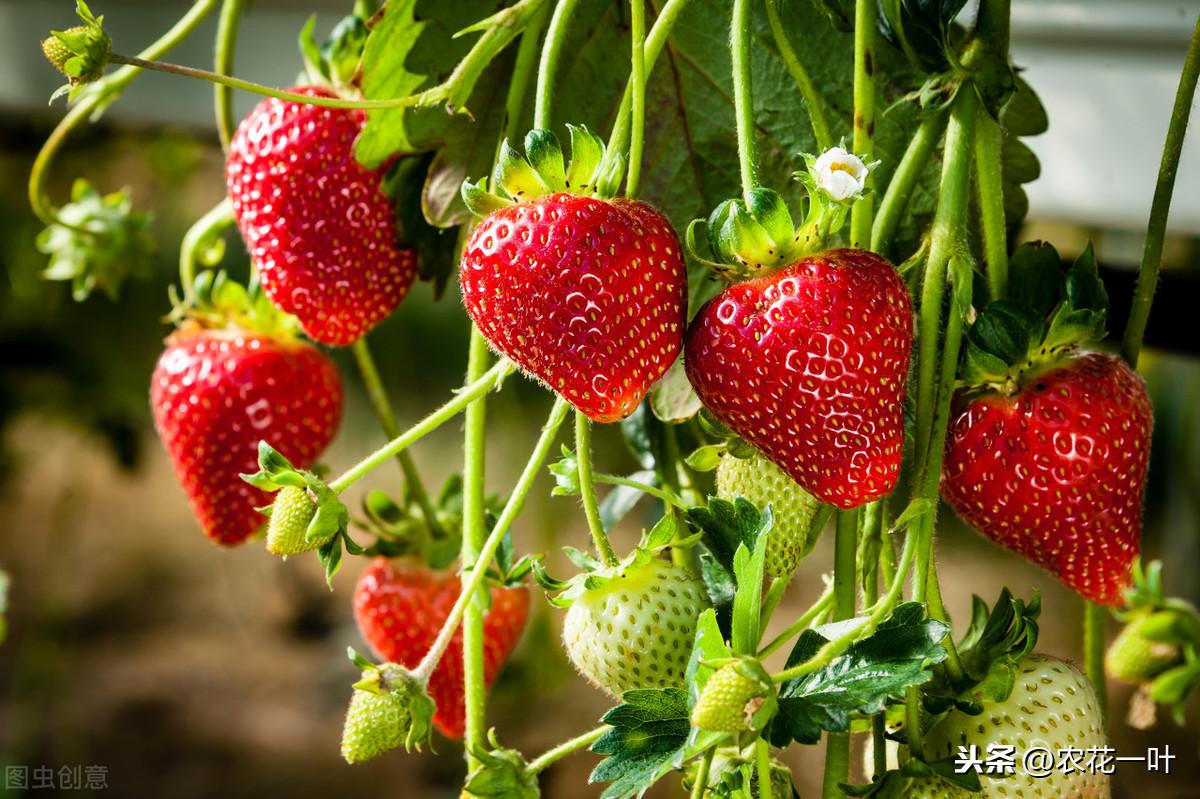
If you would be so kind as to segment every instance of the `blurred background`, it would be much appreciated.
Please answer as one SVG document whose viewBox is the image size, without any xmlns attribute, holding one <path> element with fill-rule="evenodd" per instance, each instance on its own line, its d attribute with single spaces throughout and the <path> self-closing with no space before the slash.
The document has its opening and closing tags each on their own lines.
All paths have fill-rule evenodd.
<svg viewBox="0 0 1200 799">
<path fill-rule="evenodd" d="M 364 648 L 350 614 L 349 593 L 364 562 L 351 561 L 327 591 L 314 557 L 281 563 L 254 544 L 230 551 L 215 548 L 198 532 L 151 427 L 146 385 L 168 328 L 162 322 L 180 236 L 224 192 L 222 160 L 211 122 L 209 86 L 155 74 L 143 76 L 100 123 L 74 134 L 54 170 L 53 197 L 64 198 L 77 174 L 108 192 L 128 185 L 139 208 L 152 209 L 159 254 L 151 279 L 130 281 L 116 304 L 99 295 L 76 305 L 67 286 L 40 280 L 47 261 L 33 246 L 40 227 L 28 209 L 23 190 L 33 157 L 64 109 L 45 100 L 59 83 L 36 46 L 46 30 L 72 25 L 72 1 L 0 0 L 0 183 L 10 189 L 0 194 L 0 566 L 11 575 L 8 639 L 0 647 L 0 795 L 7 766 L 53 769 L 56 787 L 28 791 L 31 795 L 75 794 L 58 770 L 91 768 L 104 777 L 106 795 L 126 797 L 374 796 L 457 797 L 461 781 L 458 745 L 438 739 L 438 757 L 399 754 L 349 769 L 337 755 L 342 716 L 354 672 L 343 655 L 348 644 Z M 1198 2 L 1015 0 L 1013 56 L 1051 113 L 1050 132 L 1029 141 L 1042 163 L 1042 177 L 1027 187 L 1032 207 L 1025 237 L 1048 239 L 1070 258 L 1093 240 L 1114 305 L 1111 329 L 1120 330 L 1127 310 L 1169 110 Z M 1163 274 L 1142 363 L 1157 410 L 1143 553 L 1165 560 L 1168 592 L 1193 600 L 1200 596 L 1200 345 L 1193 314 L 1200 293 L 1200 135 L 1194 130 L 1184 149 Z M 532 755 L 591 726 L 611 703 L 575 677 L 556 643 L 561 614 L 539 601 L 530 627 L 493 694 L 490 717 L 505 743 Z M 461 381 L 466 345 L 466 319 L 453 289 L 437 304 L 423 283 L 372 339 L 402 423 L 422 416 Z M 990 602 L 1005 583 L 1018 593 L 1044 592 L 1042 649 L 1070 659 L 1080 656 L 1079 601 L 1038 571 L 959 526 L 945 513 L 939 548 L 948 609 L 962 619 L 974 591 Z M 295 36 L 311 9 L 320 13 L 319 32 L 345 12 L 349 2 L 257 0 L 242 29 L 237 73 L 268 84 L 287 85 L 295 75 Z M 1145 732 L 1114 724 L 1117 753 L 1136 756 L 1169 743 L 1177 757 L 1171 775 L 1150 774 L 1137 762 L 1121 765 L 1114 795 L 1144 799 L 1197 797 L 1197 721 L 1185 729 L 1165 718 Z M 550 401 L 529 382 L 515 379 L 489 408 L 489 491 L 507 491 Z M 571 499 L 551 499 L 545 478 L 515 530 L 520 549 L 547 552 L 587 539 L 582 516 Z M 92 5 L 125 51 L 150 41 L 189 5 L 181 0 L 98 0 Z M 325 459 L 337 469 L 383 441 L 348 359 L 337 353 L 350 393 L 343 431 Z M 542 783 L 546 797 L 599 796 L 599 787 L 584 787 L 596 756 L 583 752 L 550 768 Z M 414 450 L 428 482 L 436 485 L 459 464 L 460 430 L 451 424 Z M 802 565 L 777 624 L 816 597 L 830 553 L 827 541 Z M 819 793 L 821 749 L 793 747 L 786 755 L 802 797 Z M 598 461 L 610 472 L 634 467 L 614 430 L 598 436 Z M 184 64 L 210 64 L 211 21 L 170 57 Z M 1113 715 L 1123 716 L 1129 691 L 1113 684 Z M 383 468 L 368 483 L 390 489 L 399 475 Z M 619 533 L 630 545 L 644 517 L 627 520 Z M 244 273 L 246 259 L 234 239 L 228 261 Z M 241 94 L 239 112 L 254 101 Z"/>
</svg>

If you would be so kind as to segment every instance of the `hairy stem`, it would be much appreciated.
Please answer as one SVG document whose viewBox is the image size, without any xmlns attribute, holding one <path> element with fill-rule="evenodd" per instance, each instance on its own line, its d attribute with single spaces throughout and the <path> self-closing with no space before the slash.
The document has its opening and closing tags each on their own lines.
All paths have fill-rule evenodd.
<svg viewBox="0 0 1200 799">
<path fill-rule="evenodd" d="M 946 115 L 942 113 L 931 113 L 923 119 L 890 180 L 873 223 L 871 238 L 871 250 L 886 254 L 891 246 L 893 236 L 919 178 L 928 165 L 946 123 Z"/>
<path fill-rule="evenodd" d="M 630 82 L 633 87 L 631 98 L 632 125 L 625 196 L 629 198 L 636 197 L 639 185 L 642 155 L 644 141 L 646 86 L 645 61 L 645 0 L 630 0 L 630 18 L 632 42 L 631 47 L 631 69 Z"/>
<path fill-rule="evenodd" d="M 867 163 L 871 161 L 874 145 L 875 109 L 874 49 L 876 32 L 876 0 L 855 0 L 853 97 L 854 101 L 853 134 L 853 151 Z M 868 246 L 871 238 L 874 197 L 869 194 L 855 202 L 851 210 L 850 237 L 852 246 L 860 247 Z M 867 181 L 869 186 L 873 181 L 868 174 Z"/>
<path fill-rule="evenodd" d="M 750 37 L 750 0 L 733 0 L 731 27 L 731 48 L 737 140 L 742 188 L 745 195 L 758 185 L 754 137 L 755 133 L 752 88 Z"/>
<path fill-rule="evenodd" d="M 773 799 L 773 793 L 771 781 L 770 755 L 768 742 L 760 736 L 755 742 L 756 766 L 758 781 L 758 789 L 757 794 L 760 799 Z"/>
<path fill-rule="evenodd" d="M 581 497 L 589 529 L 598 553 L 605 564 L 614 567 L 619 561 L 608 539 L 601 520 L 595 492 L 592 464 L 590 421 L 583 412 L 576 410 L 576 454 L 578 465 Z"/>
<path fill-rule="evenodd" d="M 1106 643 L 1106 631 L 1108 611 L 1105 607 L 1085 599 L 1083 600 L 1085 671 L 1094 688 L 1101 711 L 1102 719 L 1107 719 L 1108 704 L 1107 697 L 1107 683 L 1104 664 Z"/>
<path fill-rule="evenodd" d="M 975 172 L 984 244 L 984 254 L 988 283 L 992 300 L 1003 299 L 1007 294 L 1008 272 L 1007 233 L 1004 203 L 1001 153 L 1003 133 L 999 125 L 981 105 L 977 114 L 975 134 Z"/>
<path fill-rule="evenodd" d="M 537 775 L 559 760 L 575 752 L 589 747 L 610 729 L 607 725 L 603 725 L 560 744 L 549 750 L 528 763 L 526 773 L 532 775 Z"/>
<path fill-rule="evenodd" d="M 1183 144 L 1200 71 L 1200 18 L 1198 18 L 1188 49 L 1174 103 L 1165 141 L 1148 224 L 1143 256 L 1129 318 L 1122 341 L 1121 354 L 1132 365 L 1136 366 L 1149 316 L 1160 268 L 1169 212 Z"/>
<path fill-rule="evenodd" d="M 484 583 L 487 569 L 482 566 L 491 562 L 505 534 L 521 511 L 525 499 L 544 463 L 551 453 L 560 428 L 565 419 L 570 406 L 563 398 L 557 397 L 538 441 L 515 486 L 479 553 L 477 561 L 480 567 L 472 569 L 436 640 L 413 672 L 417 679 L 427 681 L 451 641 L 469 601 Z"/>
<path fill-rule="evenodd" d="M 135 67 L 125 67 L 114 72 L 89 88 L 79 101 L 62 119 L 43 144 L 33 164 L 28 185 L 28 196 L 31 207 L 37 217 L 47 225 L 57 223 L 58 211 L 44 194 L 44 183 L 48 169 L 68 135 L 80 124 L 91 117 L 96 110 L 126 89 L 130 83 L 140 75 L 142 70 Z M 167 53 L 190 35 L 218 5 L 221 0 L 198 0 L 166 33 L 139 54 L 143 58 L 156 59 Z"/>
<path fill-rule="evenodd" d="M 365 336 L 354 343 L 352 350 L 370 402 L 385 435 L 390 439 L 398 437 L 401 432 L 392 409 L 390 398 L 381 378 Z M 432 533 L 440 536 L 443 532 L 434 505 L 421 479 L 415 463 L 406 449 L 397 454 L 397 460 L 404 476 L 407 493 L 417 505 Z"/>
<path fill-rule="evenodd" d="M 765 658 L 779 649 L 794 637 L 810 626 L 824 611 L 832 606 L 834 601 L 834 590 L 831 583 L 816 601 L 784 631 L 759 651 L 759 658 Z"/>
<path fill-rule="evenodd" d="M 443 424 L 456 416 L 480 398 L 501 385 L 503 381 L 515 368 L 511 362 L 504 359 L 494 366 L 480 379 L 460 389 L 453 398 L 412 427 L 349 469 L 328 486 L 336 493 L 340 493 L 382 464 L 435 430 Z"/>
<path fill-rule="evenodd" d="M 627 478 L 615 475 L 599 473 L 593 473 L 593 481 L 596 483 L 633 488 L 656 498 L 660 500 L 670 508 L 686 510 L 692 506 L 674 492 L 668 489 L 664 489 Z"/>
<path fill-rule="evenodd" d="M 700 761 L 695 780 L 690 795 L 690 799 L 703 799 L 707 791 L 710 771 L 715 755 L 716 749 L 714 747 L 706 750 Z"/>
<path fill-rule="evenodd" d="M 549 24 L 541 55 L 535 97 L 534 128 L 549 128 L 552 117 L 552 103 L 554 91 L 554 80 L 570 20 L 579 4 L 579 0 L 558 0 Z"/>
<path fill-rule="evenodd" d="M 235 53 L 239 26 L 246 0 L 224 0 L 220 14 L 215 42 L 214 63 L 214 72 L 223 75 L 230 75 L 233 71 Z M 232 138 L 236 129 L 236 122 L 234 114 L 232 87 L 217 83 L 214 87 L 214 106 L 218 133 L 223 149 L 228 150 Z"/>
<path fill-rule="evenodd" d="M 858 544 L 858 530 L 859 514 L 858 509 L 838 510 L 835 529 L 834 578 L 833 584 L 834 594 L 833 621 L 840 621 L 853 618 L 856 611 L 857 585 L 856 563 Z M 839 785 L 848 781 L 850 733 L 829 733 L 827 737 L 822 796 L 826 799 L 836 799 L 842 795 Z"/>
<path fill-rule="evenodd" d="M 768 22 L 777 48 L 784 63 L 796 84 L 804 99 L 816 142 L 817 150 L 822 151 L 829 149 L 833 143 L 823 99 L 791 44 L 780 16 L 779 7 L 780 0 L 765 0 L 765 4 Z"/>
</svg>

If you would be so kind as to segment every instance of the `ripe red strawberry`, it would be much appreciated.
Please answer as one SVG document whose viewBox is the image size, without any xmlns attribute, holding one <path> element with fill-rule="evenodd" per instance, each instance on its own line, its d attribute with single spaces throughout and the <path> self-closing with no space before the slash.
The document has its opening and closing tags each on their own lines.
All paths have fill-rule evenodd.
<svg viewBox="0 0 1200 799">
<path fill-rule="evenodd" d="M 230 146 L 226 179 L 235 214 L 250 253 L 258 267 L 263 289 L 274 304 L 297 317 L 307 334 L 326 345 L 345 346 L 357 340 L 399 306 L 416 275 L 416 251 L 399 245 L 394 204 L 382 191 L 383 171 L 368 171 L 353 157 L 353 145 L 364 123 L 364 112 L 311 106 L 269 98 L 262 101 L 242 122 Z M 291 91 L 314 96 L 329 96 L 328 90 L 301 86 Z"/>
<path fill-rule="evenodd" d="M 733 431 L 757 447 L 806 490 L 823 501 L 847 509 L 887 495 L 896 483 L 902 454 L 904 393 L 912 343 L 912 303 L 905 285 L 895 268 L 882 257 L 866 251 L 843 249 L 807 257 L 769 275 L 730 286 L 700 310 L 687 332 L 685 362 L 688 377 L 704 404 Z"/>
<path fill-rule="evenodd" d="M 380 658 L 411 668 L 415 667 L 431 647 L 460 592 L 461 584 L 458 576 L 450 571 L 436 572 L 424 567 L 378 558 L 361 574 L 354 593 L 354 613 L 361 633 Z M 510 587 L 494 586 L 491 590 L 491 606 L 484 619 L 484 673 L 486 685 L 490 686 L 521 635 L 529 610 L 529 592 L 526 585 Z M 461 626 L 431 676 L 427 690 L 438 706 L 432 722 L 447 738 L 458 739 L 463 736 L 465 720 L 462 660 L 462 633 Z"/>
<path fill-rule="evenodd" d="M 343 392 L 340 377 L 333 363 L 313 346 L 297 341 L 282 341 L 263 335 L 227 330 L 209 330 L 187 324 L 169 338 L 152 377 L 151 400 L 156 426 L 203 531 L 214 541 L 228 545 L 239 544 L 267 521 L 255 508 L 272 503 L 272 496 L 245 483 L 238 475 L 257 471 L 259 440 L 267 440 L 299 468 L 308 468 L 333 439 L 341 419 Z"/>
<path fill-rule="evenodd" d="M 1130 568 L 1139 551 L 1142 499 L 1148 461 L 1152 421 L 1151 406 L 1142 380 L 1121 360 L 1109 354 L 1083 352 L 1071 354 L 1045 369 L 1025 374 L 1011 396 L 995 391 L 961 399 L 951 423 L 942 480 L 942 494 L 964 520 L 991 539 L 1042 566 L 1080 594 L 1101 604 L 1116 605 L 1130 580 Z"/>
<path fill-rule="evenodd" d="M 528 373 L 546 383 L 594 421 L 611 422 L 627 417 L 675 359 L 681 347 L 686 310 L 686 269 L 679 242 L 666 218 L 647 204 L 626 200 L 604 200 L 557 192 L 496 210 L 478 224 L 462 256 L 461 285 L 468 313 L 492 346 Z"/>
</svg>

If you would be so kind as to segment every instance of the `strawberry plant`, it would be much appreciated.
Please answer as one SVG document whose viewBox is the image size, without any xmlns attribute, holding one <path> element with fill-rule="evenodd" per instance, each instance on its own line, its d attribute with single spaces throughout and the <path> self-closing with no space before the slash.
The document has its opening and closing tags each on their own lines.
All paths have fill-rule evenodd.
<svg viewBox="0 0 1200 799">
<path fill-rule="evenodd" d="M 434 734 L 464 741 L 463 796 L 534 798 L 544 769 L 585 748 L 601 757 L 590 775 L 606 799 L 640 796 L 659 781 L 676 780 L 693 798 L 782 799 L 796 790 L 778 756 L 789 747 L 824 745 L 823 797 L 1110 796 L 1107 773 L 993 776 L 955 768 L 963 747 L 1105 747 L 1105 674 L 1138 685 L 1141 704 L 1182 713 L 1200 680 L 1200 615 L 1161 589 L 1161 565 L 1138 559 L 1153 410 L 1136 366 L 1157 277 L 1175 175 L 1200 64 L 1200 27 L 1188 51 L 1162 162 L 1132 314 L 1117 348 L 1107 344 L 1107 295 L 1090 248 L 1068 268 L 1049 244 L 1016 242 L 1032 154 L 1020 139 L 1046 129 L 1046 111 L 1009 59 L 1009 0 L 939 2 L 687 0 L 358 1 L 322 44 L 309 23 L 300 33 L 299 86 L 282 90 L 233 76 L 232 46 L 245 3 L 197 0 L 176 25 L 138 55 L 123 55 L 98 16 L 78 0 L 79 25 L 51 34 L 41 48 L 65 79 L 69 109 L 36 161 L 29 188 L 51 279 L 70 280 L 77 300 L 143 272 L 150 219 L 123 193 L 104 195 L 83 181 L 61 208 L 47 195 L 47 173 L 66 136 L 114 102 L 147 69 L 213 82 L 228 193 L 181 241 L 179 285 L 163 308 L 173 328 L 147 388 L 157 429 L 201 531 L 226 548 L 257 543 L 281 558 L 318 558 L 329 580 L 349 558 L 369 558 L 346 605 L 376 660 L 350 649 L 342 755 L 348 764 L 429 745 Z M 488 725 L 487 695 L 541 597 L 561 613 L 562 647 L 577 671 L 615 704 L 573 738 L 528 759 Z M 983 536 L 1046 569 L 1084 599 L 1084 670 L 1037 650 L 1041 601 L 997 585 L 957 627 L 943 604 L 936 549 L 939 499 Z M 459 292 L 472 335 L 463 384 L 413 427 L 400 430 L 368 341 L 374 328 L 417 302 L 415 282 L 429 282 L 434 301 Z M 554 395 L 551 409 L 513 486 L 486 496 L 487 402 L 518 374 Z M 343 379 L 325 349 L 349 347 L 388 443 L 335 474 L 317 464 L 343 421 Z M 575 573 L 558 575 L 517 524 L 527 497 L 553 478 L 553 495 L 578 497 L 590 539 L 563 548 Z M 764 635 L 795 575 L 829 525 L 833 556 L 827 590 L 773 639 Z M 408 450 L 461 415 L 463 464 L 432 494 Z M 162 60 L 220 6 L 213 71 Z M 344 494 L 394 458 L 406 477 L 399 501 L 375 488 L 352 513 Z M 593 435 L 624 439 L 642 467 L 631 475 L 604 472 L 594 456 Z M 619 552 L 609 534 L 642 501 L 656 519 L 631 551 Z M 238 231 L 252 262 L 246 286 L 221 271 L 226 233 Z M 230 111 L 235 90 L 264 96 L 239 125 Z M 863 780 L 850 766 L 850 739 L 871 738 Z M 1110 619 L 1125 625 L 1105 654 Z M 571 416 L 573 445 L 558 441 Z"/>
</svg>

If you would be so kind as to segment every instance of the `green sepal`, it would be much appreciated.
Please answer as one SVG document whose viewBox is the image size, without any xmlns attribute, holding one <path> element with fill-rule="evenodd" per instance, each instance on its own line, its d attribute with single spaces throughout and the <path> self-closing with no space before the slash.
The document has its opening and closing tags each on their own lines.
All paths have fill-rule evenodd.
<svg viewBox="0 0 1200 799">
<path fill-rule="evenodd" d="M 518 202 L 537 197 L 550 192 L 550 187 L 529 161 L 514 149 L 506 138 L 502 143 L 492 177 L 492 184 L 501 188 L 507 196 Z"/>
<path fill-rule="evenodd" d="M 1007 385 L 1017 378 L 1011 368 L 1025 365 L 1033 351 L 1045 337 L 1045 326 L 1032 310 L 1007 300 L 998 300 L 987 305 L 979 314 L 967 332 L 967 350 L 961 379 L 971 385 Z"/>
<path fill-rule="evenodd" d="M 604 142 L 586 127 L 567 124 L 569 134 L 571 157 L 565 176 L 565 189 L 577 193 L 589 194 L 596 189 L 595 182 L 597 173 L 606 151 Z"/>
<path fill-rule="evenodd" d="M 265 441 L 260 441 L 258 448 L 259 471 L 251 474 L 240 474 L 241 479 L 251 485 L 265 491 L 276 491 L 286 486 L 301 488 L 307 487 L 309 481 L 305 473 L 297 469 L 280 453 Z"/>
<path fill-rule="evenodd" d="M 528 132 L 524 142 L 526 157 L 530 166 L 550 192 L 561 192 L 566 190 L 564 155 L 558 139 L 552 132 L 544 129 L 535 129 Z"/>
<path fill-rule="evenodd" d="M 51 31 L 51 36 L 42 41 L 42 50 L 48 61 L 68 79 L 68 84 L 58 89 L 51 97 L 51 101 L 64 94 L 69 94 L 69 99 L 74 99 L 82 88 L 102 77 L 111 55 L 111 39 L 103 28 L 103 16 L 95 17 L 83 0 L 77 0 L 76 12 L 84 24 L 61 31 Z"/>
<path fill-rule="evenodd" d="M 494 728 L 488 731 L 489 748 L 477 746 L 469 747 L 474 761 L 465 783 L 463 799 L 538 799 L 540 793 L 537 776 L 528 772 L 528 764 L 519 751 L 502 747 L 498 742 Z"/>
<path fill-rule="evenodd" d="M 370 31 L 361 12 L 365 10 L 356 7 L 353 13 L 345 16 L 335 25 L 324 42 L 318 46 L 314 36 L 316 15 L 310 16 L 299 36 L 299 46 L 304 63 L 306 75 L 311 83 L 330 87 L 339 92 L 352 86 L 360 65 Z"/>
<path fill-rule="evenodd" d="M 695 471 L 702 472 L 709 472 L 715 470 L 719 464 L 722 454 L 727 451 L 727 446 L 723 443 L 702 446 L 696 449 L 685 458 L 686 465 Z"/>
<path fill-rule="evenodd" d="M 432 736 L 432 718 L 437 708 L 425 687 L 411 671 L 395 663 L 385 663 L 377 666 L 367 661 L 360 679 L 353 684 L 354 691 L 343 736 L 342 754 L 345 759 L 352 763 L 370 759 L 388 750 L 402 746 L 408 751 L 421 749 L 430 743 Z M 364 706 L 372 709 L 369 713 L 355 713 Z M 365 660 L 352 653 L 356 665 Z M 388 724 L 396 724 L 396 728 L 382 728 Z M 363 729 L 364 724 L 373 726 Z"/>
</svg>

